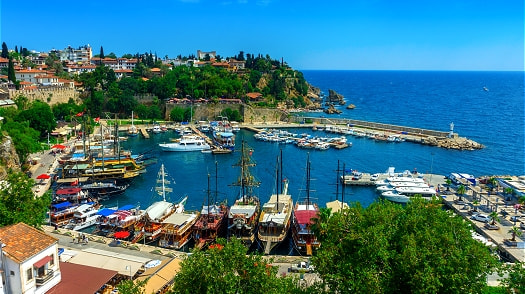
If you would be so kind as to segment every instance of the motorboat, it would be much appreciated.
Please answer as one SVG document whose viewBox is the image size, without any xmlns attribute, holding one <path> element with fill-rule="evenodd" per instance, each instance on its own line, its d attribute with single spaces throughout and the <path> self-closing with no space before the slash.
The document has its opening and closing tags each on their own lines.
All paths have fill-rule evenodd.
<svg viewBox="0 0 525 294">
<path fill-rule="evenodd" d="M 386 191 L 380 194 L 383 198 L 392 202 L 401 203 L 408 203 L 413 196 L 417 195 L 421 195 L 425 199 L 430 199 L 436 195 L 436 190 L 432 188 L 428 187 L 399 187 L 392 191 Z"/>
<path fill-rule="evenodd" d="M 429 185 L 425 183 L 413 182 L 392 182 L 386 185 L 381 185 L 376 187 L 376 190 L 380 192 L 391 191 L 392 191 L 399 187 L 414 187 L 427 188 L 430 186 Z"/>
<path fill-rule="evenodd" d="M 389 177 L 383 180 L 376 181 L 375 184 L 377 186 L 381 186 L 388 185 L 392 183 L 425 183 L 425 181 L 423 178 L 411 177 L 399 177 L 395 176 L 397 177 Z"/>
<path fill-rule="evenodd" d="M 198 151 L 207 150 L 211 149 L 210 145 L 202 138 L 198 136 L 194 135 L 184 135 L 178 139 L 174 142 L 166 143 L 159 144 L 159 147 L 164 151 Z"/>
<path fill-rule="evenodd" d="M 73 217 L 70 221 L 64 228 L 69 229 L 76 231 L 95 225 L 98 218 L 97 214 L 99 210 L 100 205 L 94 201 L 89 203 L 81 204 L 76 210 Z"/>
<path fill-rule="evenodd" d="M 160 125 L 154 125 L 152 129 L 152 132 L 155 134 L 161 133 L 162 131 Z"/>
</svg>

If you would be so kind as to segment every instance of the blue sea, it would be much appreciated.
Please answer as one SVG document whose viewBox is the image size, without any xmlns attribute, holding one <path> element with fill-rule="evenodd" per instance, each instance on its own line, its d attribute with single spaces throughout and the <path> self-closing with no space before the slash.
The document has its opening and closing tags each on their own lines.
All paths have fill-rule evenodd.
<svg viewBox="0 0 525 294">
<path fill-rule="evenodd" d="M 336 185 L 337 167 L 355 170 L 372 173 L 383 172 L 392 165 L 399 172 L 416 169 L 420 172 L 446 175 L 452 172 L 468 173 L 476 176 L 489 175 L 525 175 L 524 116 L 524 72 L 400 71 L 303 71 L 306 80 L 326 93 L 331 89 L 343 95 L 347 103 L 356 105 L 356 109 L 348 110 L 341 105 L 342 114 L 333 116 L 438 130 L 449 131 L 450 124 L 454 123 L 454 132 L 485 145 L 485 149 L 473 151 L 449 150 L 406 142 L 395 144 L 348 136 L 348 141 L 353 143 L 352 147 L 341 150 L 316 151 L 300 149 L 293 145 L 285 145 L 254 140 L 252 132 L 242 130 L 236 137 L 238 147 L 243 139 L 254 149 L 253 158 L 258 164 L 252 168 L 253 174 L 262 182 L 256 192 L 264 203 L 274 191 L 277 183 L 275 175 L 277 159 L 282 149 L 283 163 L 283 176 L 290 180 L 289 192 L 295 201 L 305 197 L 307 152 L 311 162 L 311 194 L 323 207 L 326 202 L 336 199 L 336 190 L 342 191 Z M 156 199 L 152 191 L 161 162 L 165 165 L 168 172 L 175 182 L 170 200 L 176 201 L 185 195 L 189 196 L 186 209 L 199 210 L 208 199 L 232 203 L 238 194 L 238 187 L 231 186 L 239 174 L 239 167 L 232 166 L 239 160 L 239 152 L 223 155 L 215 155 L 196 152 L 161 152 L 157 145 L 176 136 L 172 131 L 163 134 L 151 135 L 150 140 L 135 136 L 122 144 L 136 155 L 148 151 L 157 157 L 158 162 L 147 167 L 147 172 L 136 179 L 124 194 L 109 200 L 107 205 L 140 204 L 143 209 Z M 350 187 L 345 190 L 344 201 L 349 202 L 359 202 L 366 207 L 378 198 L 372 187 Z M 316 131 L 302 128 L 289 131 L 300 133 Z M 208 174 L 211 182 L 208 188 Z"/>
</svg>

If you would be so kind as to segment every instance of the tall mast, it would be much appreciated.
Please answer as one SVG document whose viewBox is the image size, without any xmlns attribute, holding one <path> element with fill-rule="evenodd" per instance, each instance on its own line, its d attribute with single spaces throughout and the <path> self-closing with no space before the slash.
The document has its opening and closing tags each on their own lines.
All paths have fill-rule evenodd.
<svg viewBox="0 0 525 294">
<path fill-rule="evenodd" d="M 280 188 L 280 193 L 283 193 L 283 153 L 281 148 L 280 150 Z"/>
<path fill-rule="evenodd" d="M 243 204 L 244 202 L 246 205 L 247 199 L 246 195 L 252 194 L 252 187 L 259 187 L 260 182 L 255 179 L 251 174 L 249 168 L 255 166 L 255 162 L 252 161 L 250 157 L 252 150 L 246 147 L 246 142 L 243 139 L 241 147 L 241 157 L 239 161 L 232 166 L 239 166 L 241 170 L 240 171 L 240 175 L 236 182 L 231 185 L 236 186 L 240 186 L 240 193 L 242 193 Z"/>
<path fill-rule="evenodd" d="M 341 195 L 341 197 L 342 201 L 341 199 L 342 204 L 341 205 L 341 209 L 345 208 L 344 207 L 344 202 L 345 188 L 346 184 L 345 183 L 345 172 L 346 166 L 344 162 L 343 165 L 343 173 L 342 171 L 343 179 Z"/>
<path fill-rule="evenodd" d="M 307 209 L 309 209 L 310 201 L 310 169 L 309 152 L 307 155 L 306 178 L 307 176 L 306 183 L 306 189 L 307 201 L 306 205 Z"/>
<path fill-rule="evenodd" d="M 339 194 L 339 185 L 340 179 L 339 175 L 340 167 L 340 162 L 338 159 L 337 163 L 336 180 L 336 200 L 338 200 Z"/>
</svg>

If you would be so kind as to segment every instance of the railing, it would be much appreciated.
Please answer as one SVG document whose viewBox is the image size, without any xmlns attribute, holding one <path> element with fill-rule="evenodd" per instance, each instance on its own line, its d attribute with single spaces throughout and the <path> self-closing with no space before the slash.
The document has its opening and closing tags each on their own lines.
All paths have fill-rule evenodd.
<svg viewBox="0 0 525 294">
<path fill-rule="evenodd" d="M 47 270 L 47 272 L 45 275 L 38 277 L 36 277 L 36 285 L 39 286 L 43 285 L 53 278 L 54 275 L 54 271 L 52 270 Z"/>
</svg>

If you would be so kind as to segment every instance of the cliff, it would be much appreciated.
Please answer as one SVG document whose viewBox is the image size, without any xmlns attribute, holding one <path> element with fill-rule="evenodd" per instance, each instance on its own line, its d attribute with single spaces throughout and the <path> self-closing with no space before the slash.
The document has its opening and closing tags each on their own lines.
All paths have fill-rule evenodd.
<svg viewBox="0 0 525 294">
<path fill-rule="evenodd" d="M 13 143 L 11 137 L 7 136 L 3 136 L 0 142 L 0 179 L 5 179 L 7 175 L 7 170 L 12 169 L 16 171 L 21 171 L 21 167 L 18 155 L 16 151 Z"/>
</svg>

